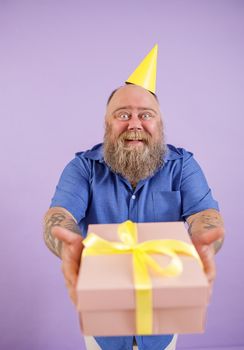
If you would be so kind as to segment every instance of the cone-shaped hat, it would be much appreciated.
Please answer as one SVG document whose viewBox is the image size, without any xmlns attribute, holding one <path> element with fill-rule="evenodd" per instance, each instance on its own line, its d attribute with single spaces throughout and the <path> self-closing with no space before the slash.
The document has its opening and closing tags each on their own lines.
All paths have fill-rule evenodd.
<svg viewBox="0 0 244 350">
<path fill-rule="evenodd" d="M 137 85 L 138 85 L 155 94 L 156 88 L 156 77 L 157 59 L 157 55 L 158 47 L 157 43 L 135 70 L 129 77 L 126 82 L 127 83 L 131 83 Z"/>
</svg>

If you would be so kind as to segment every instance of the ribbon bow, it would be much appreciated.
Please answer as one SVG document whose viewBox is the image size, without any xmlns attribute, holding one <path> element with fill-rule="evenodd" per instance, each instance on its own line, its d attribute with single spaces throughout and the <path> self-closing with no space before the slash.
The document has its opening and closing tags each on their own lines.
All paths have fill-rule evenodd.
<svg viewBox="0 0 244 350">
<path fill-rule="evenodd" d="M 181 254 L 191 256 L 197 259 L 201 265 L 200 259 L 193 245 L 177 240 L 170 239 L 154 240 L 149 240 L 138 244 L 137 235 L 137 225 L 131 221 L 126 221 L 118 226 L 118 234 L 121 242 L 111 242 L 101 238 L 94 233 L 90 233 L 83 241 L 84 247 L 83 256 L 88 255 L 96 256 L 99 255 L 110 255 L 131 253 L 133 260 L 133 273 L 136 296 L 136 326 L 137 334 L 152 334 L 153 317 L 152 294 L 152 286 L 149 273 L 149 269 L 156 274 L 167 277 L 179 275 L 183 271 L 182 263 L 177 254 Z M 149 254 L 161 254 L 169 256 L 171 259 L 167 266 L 161 267 Z"/>
</svg>

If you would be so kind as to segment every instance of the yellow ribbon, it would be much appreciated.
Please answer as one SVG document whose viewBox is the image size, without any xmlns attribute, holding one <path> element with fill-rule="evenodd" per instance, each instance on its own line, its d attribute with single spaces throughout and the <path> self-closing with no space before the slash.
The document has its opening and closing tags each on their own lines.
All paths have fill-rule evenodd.
<svg viewBox="0 0 244 350">
<path fill-rule="evenodd" d="M 201 265 L 200 259 L 193 245 L 177 240 L 166 239 L 158 240 L 151 240 L 139 243 L 137 239 L 137 228 L 136 224 L 130 221 L 126 221 L 118 226 L 118 234 L 121 241 L 111 242 L 103 239 L 93 233 L 89 233 L 87 237 L 83 241 L 85 248 L 83 252 L 83 256 L 88 255 L 94 256 L 103 255 L 124 254 L 131 253 L 133 258 L 133 273 L 136 296 L 136 326 L 137 334 L 152 334 L 153 322 L 152 287 L 149 272 L 149 268 L 158 275 L 170 277 L 179 275 L 182 271 L 182 263 L 177 254 L 181 254 L 191 256 L 197 259 Z M 167 266 L 161 267 L 149 254 L 161 254 L 169 256 L 171 259 Z"/>
</svg>

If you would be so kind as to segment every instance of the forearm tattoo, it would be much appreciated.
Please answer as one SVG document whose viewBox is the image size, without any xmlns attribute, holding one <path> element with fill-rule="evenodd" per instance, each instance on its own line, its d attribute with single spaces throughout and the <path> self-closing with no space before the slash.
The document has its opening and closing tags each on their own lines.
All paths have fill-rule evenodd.
<svg viewBox="0 0 244 350">
<path fill-rule="evenodd" d="M 203 228 L 208 229 L 213 229 L 219 227 L 223 225 L 222 219 L 218 216 L 214 216 L 203 214 L 201 218 L 202 219 L 203 227 Z"/>
<path fill-rule="evenodd" d="M 201 214 L 201 216 L 193 219 L 189 225 L 188 231 L 191 236 L 197 224 L 198 227 L 197 228 L 199 231 L 199 228 L 207 230 L 212 229 L 218 228 L 219 227 L 223 227 L 223 221 L 220 216 L 217 215 L 215 216 L 207 214 Z"/>
<path fill-rule="evenodd" d="M 222 230 L 224 230 L 224 225 L 223 221 L 221 217 L 218 213 L 214 214 L 211 215 L 206 213 L 202 213 L 202 214 L 194 218 L 193 219 L 189 225 L 188 231 L 191 236 L 200 232 L 203 232 L 208 230 L 220 228 Z M 214 242 L 213 243 L 215 252 L 217 252 L 221 247 L 223 242 L 223 238 Z"/>
<path fill-rule="evenodd" d="M 60 211 L 61 212 L 54 212 L 53 214 L 49 214 L 45 219 L 44 224 L 44 238 L 47 245 L 51 251 L 55 254 L 60 257 L 61 256 L 61 252 L 62 242 L 52 235 L 52 228 L 56 226 L 59 226 L 67 229 L 73 232 L 81 235 L 81 232 L 78 226 L 72 218 L 64 213 Z"/>
</svg>

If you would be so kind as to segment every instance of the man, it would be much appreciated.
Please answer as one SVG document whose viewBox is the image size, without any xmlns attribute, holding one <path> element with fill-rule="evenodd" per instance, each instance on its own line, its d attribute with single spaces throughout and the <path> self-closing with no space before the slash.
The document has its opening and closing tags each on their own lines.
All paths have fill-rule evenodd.
<svg viewBox="0 0 244 350">
<path fill-rule="evenodd" d="M 222 219 L 218 211 L 217 202 L 213 199 L 204 175 L 190 152 L 165 144 L 163 129 L 163 122 L 157 97 L 147 89 L 138 85 L 126 84 L 113 92 L 109 98 L 106 111 L 104 144 L 97 145 L 88 151 L 77 153 L 75 158 L 64 169 L 52 201 L 51 207 L 46 214 L 44 236 L 47 246 L 62 259 L 62 268 L 66 285 L 72 300 L 76 305 L 76 294 L 75 290 L 83 246 L 82 239 L 86 236 L 88 224 L 105 223 L 120 223 L 129 219 L 135 222 L 186 221 L 189 226 L 189 233 L 203 263 L 208 280 L 212 284 L 215 277 L 215 268 L 214 255 L 219 249 L 223 241 L 224 231 Z M 175 338 L 172 334 L 161 336 L 109 337 L 96 337 L 97 349 L 112 350 L 132 349 L 133 343 L 137 344 L 139 350 L 152 350 L 175 349 Z"/>
<path fill-rule="evenodd" d="M 220 248 L 223 238 L 223 222 L 201 170 L 190 153 L 164 144 L 163 125 L 158 101 L 151 93 L 141 87 L 133 85 L 125 85 L 117 90 L 113 95 L 108 104 L 105 118 L 106 128 L 104 140 L 104 148 L 100 145 L 85 153 L 78 153 L 75 159 L 65 169 L 59 183 L 52 203 L 52 207 L 47 213 L 45 219 L 45 240 L 49 248 L 56 254 L 62 258 L 62 267 L 67 288 L 74 303 L 76 302 L 75 290 L 82 249 L 82 238 L 86 233 L 88 223 L 111 223 L 120 222 L 130 219 L 136 222 L 169 221 L 186 220 L 189 225 L 189 232 L 203 262 L 206 273 L 210 282 L 214 281 L 215 273 L 214 253 Z M 128 344 L 133 343 L 129 336 L 124 340 L 119 338 L 117 344 L 115 339 L 98 339 L 98 343 L 105 349 L 127 349 Z M 140 343 L 146 344 L 145 338 L 148 338 L 147 349 L 151 342 L 151 349 L 163 349 L 172 338 L 163 337 L 152 337 L 136 337 L 140 350 Z M 102 154 L 104 149 L 104 159 Z"/>
</svg>

